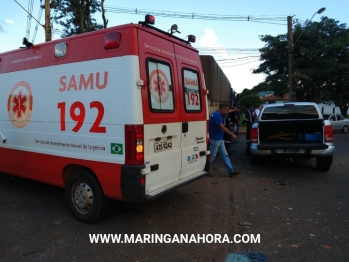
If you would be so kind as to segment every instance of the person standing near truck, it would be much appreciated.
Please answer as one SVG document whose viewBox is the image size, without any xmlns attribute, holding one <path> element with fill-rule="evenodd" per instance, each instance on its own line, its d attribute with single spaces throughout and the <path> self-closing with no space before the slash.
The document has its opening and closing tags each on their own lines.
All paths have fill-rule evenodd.
<svg viewBox="0 0 349 262">
<path fill-rule="evenodd" d="M 255 115 L 256 121 L 258 119 L 260 112 L 262 109 L 262 105 L 261 104 L 257 104 L 255 110 L 255 112 L 254 110 L 256 117 Z"/>
<path fill-rule="evenodd" d="M 255 111 L 253 107 L 248 104 L 247 103 L 246 108 L 247 108 L 245 112 L 245 118 L 242 123 L 246 123 L 246 149 L 245 154 L 248 155 L 250 154 L 250 135 L 252 123 L 255 121 L 256 117 Z"/>
<path fill-rule="evenodd" d="M 234 104 L 232 108 L 232 109 L 229 110 L 229 113 L 228 113 L 231 120 L 231 122 L 235 124 L 236 128 L 235 127 L 236 131 L 234 133 L 234 134 L 238 134 L 239 127 L 239 123 L 241 115 L 238 107 L 237 104 Z M 237 141 L 234 142 L 237 143 Z"/>
<path fill-rule="evenodd" d="M 222 119 L 224 127 L 225 127 L 231 132 L 236 135 L 236 127 L 230 118 L 229 114 L 224 114 L 223 116 L 222 114 Z M 224 132 L 223 137 L 225 145 L 225 148 L 229 156 L 232 151 L 229 150 L 232 143 L 237 142 L 236 140 L 233 140 L 231 135 Z"/>
<path fill-rule="evenodd" d="M 225 103 L 219 104 L 219 109 L 212 113 L 210 117 L 209 125 L 210 145 L 211 159 L 211 163 L 213 162 L 218 151 L 226 167 L 228 173 L 230 177 L 240 174 L 242 172 L 236 171 L 235 172 L 228 156 L 228 154 L 225 148 L 223 136 L 224 132 L 229 135 L 234 139 L 238 139 L 236 135 L 228 130 L 223 124 L 222 115 L 228 114 L 229 105 Z M 209 177 L 213 175 L 208 174 Z"/>
</svg>

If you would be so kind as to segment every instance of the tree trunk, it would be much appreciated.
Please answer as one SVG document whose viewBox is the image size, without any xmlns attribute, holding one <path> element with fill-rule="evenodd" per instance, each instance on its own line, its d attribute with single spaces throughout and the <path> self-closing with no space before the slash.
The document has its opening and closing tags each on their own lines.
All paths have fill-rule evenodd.
<svg viewBox="0 0 349 262">
<path fill-rule="evenodd" d="M 90 11 L 91 1 L 87 0 L 86 1 L 86 7 L 85 5 L 86 14 L 85 12 L 86 25 L 87 23 L 86 27 L 85 32 L 91 31 L 91 16 Z"/>
<path fill-rule="evenodd" d="M 107 28 L 108 20 L 108 18 L 107 20 L 105 16 L 104 1 L 106 0 L 101 0 L 102 15 L 103 23 L 104 28 Z"/>
<path fill-rule="evenodd" d="M 84 0 L 81 0 L 79 4 L 78 10 L 79 16 L 80 31 L 79 34 L 80 34 L 85 32 L 84 19 Z"/>
</svg>

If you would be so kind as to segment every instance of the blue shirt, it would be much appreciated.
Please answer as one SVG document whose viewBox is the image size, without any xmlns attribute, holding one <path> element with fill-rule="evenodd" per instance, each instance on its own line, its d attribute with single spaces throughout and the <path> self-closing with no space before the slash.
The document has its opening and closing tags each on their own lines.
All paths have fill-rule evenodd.
<svg viewBox="0 0 349 262">
<path fill-rule="evenodd" d="M 224 132 L 223 131 L 219 126 L 219 124 L 223 124 L 223 122 L 222 117 L 218 111 L 216 111 L 211 114 L 209 124 L 209 131 L 210 139 L 215 140 L 223 140 L 223 136 Z"/>
</svg>

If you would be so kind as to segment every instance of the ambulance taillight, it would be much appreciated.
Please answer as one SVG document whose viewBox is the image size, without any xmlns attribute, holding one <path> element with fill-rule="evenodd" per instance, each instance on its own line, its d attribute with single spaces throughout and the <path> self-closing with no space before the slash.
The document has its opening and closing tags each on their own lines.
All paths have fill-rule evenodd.
<svg viewBox="0 0 349 262">
<path fill-rule="evenodd" d="M 134 165 L 139 165 L 144 164 L 144 129 L 143 125 L 125 125 L 125 164 Z"/>
<path fill-rule="evenodd" d="M 195 43 L 196 39 L 197 38 L 193 35 L 189 35 L 188 38 L 188 42 L 190 42 Z"/>
<path fill-rule="evenodd" d="M 121 38 L 121 34 L 118 32 L 109 32 L 111 33 L 107 33 L 104 38 L 104 48 L 107 50 L 112 49 L 116 49 L 120 46 Z"/>
</svg>

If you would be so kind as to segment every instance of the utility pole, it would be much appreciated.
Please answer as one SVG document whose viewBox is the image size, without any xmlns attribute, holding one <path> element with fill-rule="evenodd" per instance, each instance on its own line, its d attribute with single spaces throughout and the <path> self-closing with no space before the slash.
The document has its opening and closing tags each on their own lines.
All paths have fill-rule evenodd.
<svg viewBox="0 0 349 262">
<path fill-rule="evenodd" d="M 50 0 L 45 0 L 45 38 L 46 42 L 51 41 L 52 39 L 51 32 L 50 15 Z"/>
<path fill-rule="evenodd" d="M 287 17 L 288 33 L 288 70 L 289 90 L 289 101 L 291 102 L 293 101 L 292 96 L 293 98 L 293 85 L 294 61 L 293 39 L 292 24 L 292 17 L 290 16 Z"/>
</svg>

